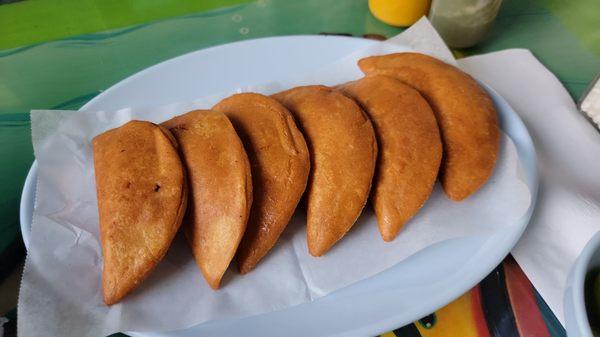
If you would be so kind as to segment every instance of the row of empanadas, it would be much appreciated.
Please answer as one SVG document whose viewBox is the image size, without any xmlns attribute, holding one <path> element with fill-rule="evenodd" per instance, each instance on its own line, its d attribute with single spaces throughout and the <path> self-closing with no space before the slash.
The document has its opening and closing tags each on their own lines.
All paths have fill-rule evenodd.
<svg viewBox="0 0 600 337">
<path fill-rule="evenodd" d="M 307 242 L 310 255 L 322 256 L 350 230 L 361 212 L 370 194 L 382 239 L 392 241 L 407 221 L 423 206 L 432 190 L 439 171 L 444 190 L 452 200 L 460 200 L 475 192 L 490 177 L 496 158 L 499 135 L 495 111 L 489 98 L 473 79 L 456 68 L 421 54 L 403 53 L 362 59 L 358 64 L 367 75 L 363 79 L 333 88 L 322 86 L 297 87 L 268 97 L 255 93 L 236 94 L 221 101 L 210 110 L 193 111 L 165 122 L 160 126 L 147 122 L 133 121 L 94 138 L 94 153 L 101 238 L 104 259 L 103 286 L 105 303 L 117 303 L 144 279 L 163 257 L 181 224 L 196 261 L 208 284 L 216 290 L 234 255 L 241 273 L 250 272 L 273 248 L 304 194 L 307 206 Z"/>
</svg>

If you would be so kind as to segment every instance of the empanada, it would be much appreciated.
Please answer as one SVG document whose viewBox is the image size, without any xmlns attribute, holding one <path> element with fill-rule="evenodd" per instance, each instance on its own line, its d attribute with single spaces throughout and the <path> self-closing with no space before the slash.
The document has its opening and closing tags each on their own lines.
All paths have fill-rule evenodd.
<svg viewBox="0 0 600 337">
<path fill-rule="evenodd" d="M 274 245 L 287 225 L 306 187 L 310 166 L 308 151 L 304 138 L 298 129 L 289 111 L 274 99 L 255 93 L 241 93 L 224 99 L 213 107 L 214 110 L 222 112 L 230 118 L 244 145 L 251 165 L 254 190 L 254 199 L 247 228 L 236 257 L 240 273 L 246 273 L 252 270 Z"/>
<path fill-rule="evenodd" d="M 375 129 L 378 142 L 379 154 L 371 200 L 377 216 L 379 230 L 383 239 L 388 242 L 394 239 L 407 221 L 421 208 L 428 198 L 436 180 L 442 155 L 442 146 L 437 123 L 432 110 L 424 98 L 414 89 L 391 77 L 380 75 L 372 75 L 338 88 L 356 100 L 369 115 Z"/>
<path fill-rule="evenodd" d="M 493 172 L 498 152 L 500 135 L 496 112 L 492 101 L 485 91 L 472 77 L 455 67 L 427 55 L 416 53 L 399 53 L 363 58 L 357 63 L 365 74 L 382 74 L 392 76 L 416 88 L 429 102 L 436 116 L 443 142 L 444 152 L 440 171 L 442 185 L 449 198 L 456 201 L 462 200 L 475 192 L 486 182 Z"/>
<path fill-rule="evenodd" d="M 236 252 L 245 230 L 252 202 L 252 182 L 249 162 L 241 141 L 228 118 L 220 112 L 203 110 L 196 110 L 174 118 L 162 124 L 171 131 L 177 140 L 182 158 L 187 171 L 190 193 L 188 210 L 183 222 L 183 229 L 196 261 L 209 285 L 214 289 L 218 289 L 222 278 Z"/>
<path fill-rule="evenodd" d="M 107 305 L 117 303 L 145 279 L 166 253 L 182 221 L 187 202 L 187 187 L 184 168 L 176 149 L 176 142 L 169 131 L 149 122 L 131 121 L 122 126 L 99 135 L 93 139 L 94 160 L 99 216 L 100 235 L 104 264 L 102 280 L 104 300 Z"/>
<path fill-rule="evenodd" d="M 307 241 L 310 255 L 319 256 L 324 254 L 347 233 L 361 213 L 369 194 L 377 156 L 377 145 L 373 127 L 368 117 L 355 101 L 339 92 L 324 86 L 305 86 L 284 91 L 273 96 L 293 113 L 306 138 L 311 156 L 311 176 L 309 180 L 307 203 Z"/>
</svg>

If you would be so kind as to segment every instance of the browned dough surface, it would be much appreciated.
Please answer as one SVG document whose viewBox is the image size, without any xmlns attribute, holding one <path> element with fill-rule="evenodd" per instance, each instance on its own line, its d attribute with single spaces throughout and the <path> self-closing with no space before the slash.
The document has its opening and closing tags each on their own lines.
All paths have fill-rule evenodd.
<svg viewBox="0 0 600 337">
<path fill-rule="evenodd" d="M 297 128 L 289 111 L 274 99 L 256 93 L 242 93 L 226 98 L 214 106 L 213 110 L 222 112 L 229 117 L 244 145 L 251 164 L 254 190 L 254 199 L 246 232 L 237 253 L 237 262 L 241 273 L 247 273 L 253 269 L 275 244 L 288 223 L 305 189 L 310 168 L 307 146 L 303 136 Z"/>
<path fill-rule="evenodd" d="M 386 242 L 394 239 L 407 221 L 423 206 L 430 194 L 436 180 L 442 155 L 442 146 L 437 123 L 432 110 L 424 98 L 413 88 L 391 77 L 380 75 L 373 75 L 341 86 L 340 90 L 355 99 L 369 115 L 373 123 L 378 141 L 379 155 L 371 198 L 375 211 L 381 236 Z"/>
<path fill-rule="evenodd" d="M 252 202 L 252 182 L 249 162 L 241 141 L 228 118 L 220 112 L 205 110 L 196 110 L 174 118 L 162 124 L 170 130 L 178 141 L 181 155 L 187 171 L 190 190 L 190 199 L 183 226 L 186 237 L 198 265 L 208 284 L 214 289 L 218 289 L 222 278 L 235 254 L 244 233 Z"/>
<path fill-rule="evenodd" d="M 104 264 L 102 281 L 104 300 L 107 305 L 117 303 L 142 282 L 165 255 L 182 221 L 187 201 L 187 188 L 184 169 L 176 148 L 176 142 L 168 131 L 152 123 L 139 121 L 132 121 L 122 126 L 99 135 L 93 139 L 95 173 L 98 202 L 100 234 Z"/>
<path fill-rule="evenodd" d="M 347 233 L 359 216 L 368 198 L 377 158 L 377 145 L 372 124 L 364 111 L 351 99 L 339 92 L 324 86 L 308 86 L 295 88 L 273 95 L 294 114 L 309 144 L 312 170 L 308 188 L 307 233 L 307 241 L 310 254 L 314 256 L 320 256 L 324 254 Z"/>
<path fill-rule="evenodd" d="M 449 198 L 456 201 L 462 200 L 475 192 L 486 182 L 493 172 L 498 152 L 500 135 L 496 112 L 491 99 L 472 77 L 455 67 L 427 55 L 416 53 L 398 53 L 388 55 L 368 57 L 360 60 L 357 64 L 365 74 L 380 74 L 392 76 L 414 87 L 428 100 L 436 116 L 442 137 L 444 151 L 441 168 L 441 181 L 444 189 Z"/>
</svg>

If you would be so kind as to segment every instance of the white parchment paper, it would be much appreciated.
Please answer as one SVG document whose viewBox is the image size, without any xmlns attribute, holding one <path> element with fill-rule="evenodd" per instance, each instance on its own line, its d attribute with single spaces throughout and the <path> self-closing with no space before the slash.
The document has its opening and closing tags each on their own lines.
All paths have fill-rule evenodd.
<svg viewBox="0 0 600 337">
<path fill-rule="evenodd" d="M 593 125 L 577 108 L 573 100 L 561 83 L 528 49 L 511 49 L 459 60 L 459 64 L 463 69 L 490 85 L 505 98 L 520 115 L 531 134 L 536 147 L 540 179 L 536 209 L 528 227 L 512 254 L 529 279 L 560 321 L 564 324 L 563 299 L 570 270 L 586 244 L 600 229 L 600 135 Z"/>
<path fill-rule="evenodd" d="M 447 200 L 438 184 L 426 205 L 393 243 L 384 243 L 379 236 L 374 215 L 369 206 L 346 237 L 322 258 L 312 258 L 307 252 L 303 211 L 298 211 L 276 246 L 254 271 L 243 277 L 230 268 L 219 291 L 213 291 L 206 285 L 184 241 L 178 235 L 165 258 L 143 284 L 120 303 L 109 307 L 103 305 L 101 293 L 101 275 L 102 257 L 98 237 L 98 223 L 91 142 L 95 135 L 135 118 L 159 122 L 196 108 L 208 107 L 230 92 L 191 102 L 141 110 L 127 108 L 117 111 L 32 111 L 33 143 L 39 167 L 39 178 L 30 245 L 19 300 L 19 336 L 98 336 L 120 331 L 154 331 L 184 328 L 210 320 L 253 315 L 284 308 L 309 301 L 383 271 L 429 245 L 447 239 L 470 235 L 489 235 L 514 225 L 530 205 L 530 194 L 525 184 L 519 177 L 518 159 L 514 145 L 508 137 L 503 134 L 497 167 L 489 182 L 477 193 L 459 204 Z M 315 83 L 336 84 L 359 77 L 354 60 L 362 54 L 355 54 L 304 79 L 285 80 L 242 90 L 269 94 L 297 83 Z M 403 35 L 368 50 L 369 55 L 406 49 L 393 43 L 400 40 L 416 49 L 430 53 L 426 37 L 417 35 L 421 22 Z M 431 39 L 440 38 L 425 27 Z M 436 54 L 445 59 L 450 54 L 446 51 Z"/>
</svg>

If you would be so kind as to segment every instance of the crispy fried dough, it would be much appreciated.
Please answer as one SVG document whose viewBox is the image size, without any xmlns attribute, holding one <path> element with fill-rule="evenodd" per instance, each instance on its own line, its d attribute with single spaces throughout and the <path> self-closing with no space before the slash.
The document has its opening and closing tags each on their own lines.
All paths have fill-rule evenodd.
<svg viewBox="0 0 600 337">
<path fill-rule="evenodd" d="M 274 99 L 256 93 L 244 93 L 234 95 L 224 99 L 213 107 L 214 110 L 225 113 L 230 119 L 243 142 L 251 164 L 254 190 L 254 200 L 246 232 L 238 250 L 237 257 L 238 266 L 241 273 L 246 273 L 252 270 L 274 245 L 287 225 L 306 187 L 310 166 L 307 146 L 303 136 L 297 128 L 290 112 Z"/>
<path fill-rule="evenodd" d="M 152 123 L 139 121 L 132 121 L 122 126 L 99 135 L 93 139 L 95 173 L 98 202 L 100 235 L 104 260 L 103 277 L 103 290 L 104 300 L 107 305 L 117 303 L 145 279 L 166 253 L 182 221 L 187 202 L 187 188 L 184 168 L 177 152 L 175 140 L 168 131 Z"/>
<path fill-rule="evenodd" d="M 338 88 L 356 100 L 369 115 L 373 123 L 378 141 L 379 155 L 371 198 L 377 216 L 379 230 L 383 239 L 388 242 L 394 239 L 407 221 L 421 208 L 428 198 L 436 180 L 442 155 L 442 145 L 436 120 L 432 110 L 424 98 L 414 89 L 391 77 L 380 75 L 373 75 L 344 85 Z"/>
<path fill-rule="evenodd" d="M 209 285 L 214 289 L 218 289 L 222 278 L 236 252 L 244 233 L 252 202 L 252 182 L 249 162 L 241 141 L 227 117 L 220 112 L 205 110 L 196 110 L 174 118 L 162 124 L 172 132 L 179 144 L 181 156 L 187 171 L 190 190 L 190 199 L 183 226 L 186 237 L 196 261 Z"/>
<path fill-rule="evenodd" d="M 324 254 L 347 233 L 359 216 L 368 198 L 377 156 L 377 145 L 372 124 L 363 110 L 350 98 L 325 86 L 307 86 L 290 89 L 272 96 L 281 102 L 294 114 L 309 144 L 312 170 L 308 188 L 307 233 L 307 241 L 310 254 L 314 256 L 320 256 Z"/>
<path fill-rule="evenodd" d="M 441 181 L 444 189 L 449 198 L 456 201 L 462 200 L 475 192 L 486 182 L 493 172 L 499 147 L 499 130 L 496 112 L 492 100 L 473 78 L 455 67 L 427 55 L 415 53 L 398 53 L 381 56 L 366 57 L 358 61 L 358 65 L 365 74 L 382 74 L 392 76 L 414 87 L 428 100 L 436 116 L 442 137 L 444 152 L 441 167 Z"/>
</svg>

